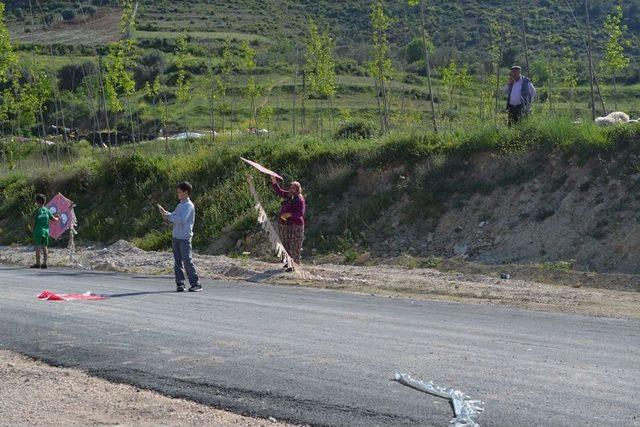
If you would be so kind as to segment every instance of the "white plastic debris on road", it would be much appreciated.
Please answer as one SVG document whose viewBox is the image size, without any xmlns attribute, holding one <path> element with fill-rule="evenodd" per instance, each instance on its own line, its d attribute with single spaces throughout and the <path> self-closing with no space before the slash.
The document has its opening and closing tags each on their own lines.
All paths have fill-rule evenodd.
<svg viewBox="0 0 640 427">
<path fill-rule="evenodd" d="M 431 381 L 427 383 L 417 380 L 406 374 L 400 373 L 395 373 L 395 380 L 401 384 L 419 391 L 438 397 L 449 400 L 454 411 L 454 416 L 450 424 L 456 427 L 479 427 L 479 423 L 476 423 L 475 418 L 484 412 L 484 402 L 477 400 L 473 400 L 467 395 L 460 391 L 436 385 Z"/>
</svg>

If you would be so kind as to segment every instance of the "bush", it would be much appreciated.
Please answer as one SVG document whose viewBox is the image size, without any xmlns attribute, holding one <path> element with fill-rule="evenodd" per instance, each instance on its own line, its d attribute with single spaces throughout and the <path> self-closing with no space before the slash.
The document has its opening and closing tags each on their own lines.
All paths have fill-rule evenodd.
<svg viewBox="0 0 640 427">
<path fill-rule="evenodd" d="M 15 10 L 14 8 L 13 14 L 17 20 L 21 21 L 24 20 L 25 16 L 24 10 L 21 8 L 16 8 Z"/>
<path fill-rule="evenodd" d="M 139 248 L 146 251 L 158 251 L 166 249 L 170 247 L 172 240 L 170 231 L 163 231 L 153 230 L 141 238 L 134 238 L 132 241 L 133 244 Z"/>
<path fill-rule="evenodd" d="M 45 25 L 49 25 L 53 24 L 56 20 L 56 16 L 52 13 L 48 13 L 43 16 L 43 22 Z"/>
<path fill-rule="evenodd" d="M 134 69 L 134 80 L 136 81 L 136 85 L 138 89 L 143 87 L 146 81 L 152 83 L 156 78 L 158 76 L 163 73 L 166 67 L 164 57 L 160 51 L 155 50 L 148 53 L 139 58 L 139 60 Z"/>
<path fill-rule="evenodd" d="M 374 136 L 376 132 L 375 126 L 368 122 L 362 121 L 354 121 L 343 124 L 339 127 L 335 134 L 335 139 L 368 139 Z"/>
<path fill-rule="evenodd" d="M 76 11 L 73 9 L 64 9 L 66 10 L 62 11 L 61 15 L 64 21 L 71 21 L 76 18 Z"/>
<path fill-rule="evenodd" d="M 63 66 L 58 72 L 59 86 L 61 90 L 77 91 L 75 90 L 82 85 L 84 78 L 98 73 L 97 67 L 93 62 L 87 61 L 82 64 L 71 64 Z"/>
<path fill-rule="evenodd" d="M 89 4 L 81 6 L 78 10 L 78 12 L 85 15 L 93 16 L 97 13 L 98 9 L 96 6 Z"/>
</svg>

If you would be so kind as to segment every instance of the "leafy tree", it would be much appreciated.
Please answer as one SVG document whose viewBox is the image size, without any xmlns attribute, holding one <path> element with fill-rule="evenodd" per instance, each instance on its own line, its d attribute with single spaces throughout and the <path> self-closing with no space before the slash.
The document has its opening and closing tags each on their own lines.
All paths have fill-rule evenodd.
<svg viewBox="0 0 640 427">
<path fill-rule="evenodd" d="M 256 51 L 252 49 L 248 42 L 244 41 L 241 46 L 241 56 L 243 68 L 249 76 L 245 89 L 245 93 L 250 102 L 251 119 L 253 120 L 253 125 L 257 127 L 257 118 L 256 99 L 261 96 L 263 89 L 256 81 L 253 75 L 253 73 L 257 65 L 255 59 Z"/>
<path fill-rule="evenodd" d="M 389 130 L 389 110 L 388 87 L 393 69 L 389 53 L 389 45 L 387 35 L 389 29 L 392 21 L 386 14 L 382 0 L 379 0 L 371 5 L 370 17 L 373 30 L 373 60 L 369 63 L 371 73 L 375 80 L 376 85 L 378 106 L 382 131 L 385 132 Z"/>
<path fill-rule="evenodd" d="M 457 90 L 458 94 L 458 110 L 461 110 L 461 104 L 464 92 L 471 84 L 471 77 L 469 74 L 467 66 L 458 67 L 455 61 L 451 61 L 448 66 L 441 69 L 440 72 L 442 83 L 447 92 L 447 96 L 449 105 L 449 109 L 448 114 L 450 122 L 450 127 L 453 116 L 454 96 Z"/>
<path fill-rule="evenodd" d="M 188 38 L 186 33 L 182 32 L 178 37 L 176 41 L 175 57 L 176 56 L 175 64 L 178 71 L 176 83 L 176 98 L 178 102 L 182 104 L 183 117 L 185 129 L 185 132 L 188 132 L 187 115 L 187 105 L 190 99 L 191 85 L 186 72 L 186 62 L 189 52 Z"/>
<path fill-rule="evenodd" d="M 309 39 L 307 40 L 305 57 L 304 74 L 307 85 L 307 91 L 309 95 L 316 99 L 316 128 L 319 130 L 318 100 L 321 96 L 322 78 L 320 74 L 322 49 L 322 40 L 317 26 L 313 20 L 309 20 Z"/>
<path fill-rule="evenodd" d="M 19 132 L 20 126 L 20 105 L 19 98 L 21 74 L 18 69 L 18 58 L 15 52 L 5 20 L 4 12 L 5 8 L 4 3 L 0 3 L 0 84 L 3 88 L 0 106 L 0 121 L 6 121 L 13 118 L 14 132 Z"/>
<path fill-rule="evenodd" d="M 451 61 L 447 66 L 440 69 L 440 76 L 442 84 L 447 94 L 447 98 L 449 106 L 448 113 L 449 120 L 451 121 L 452 117 L 453 101 L 453 97 L 456 86 L 456 82 L 458 70 L 455 61 Z"/>
<path fill-rule="evenodd" d="M 170 114 L 166 97 L 167 89 L 161 82 L 160 76 L 157 76 L 151 85 L 148 81 L 145 84 L 144 91 L 147 96 L 152 99 L 156 111 L 156 115 L 159 116 L 162 124 L 162 134 L 164 137 L 166 154 L 168 154 L 169 150 L 168 135 L 168 122 L 170 119 Z"/>
<path fill-rule="evenodd" d="M 318 101 L 325 99 L 330 103 L 336 92 L 336 83 L 335 62 L 333 56 L 334 42 L 327 31 L 320 33 L 317 26 L 313 20 L 310 20 L 309 27 L 309 38 L 307 42 L 307 49 L 305 57 L 305 74 L 308 84 L 308 91 L 316 100 L 316 116 L 318 121 L 317 127 L 322 133 L 322 119 L 318 112 Z"/>
<path fill-rule="evenodd" d="M 273 117 L 274 113 L 274 110 L 272 106 L 268 105 L 264 105 L 258 108 L 258 116 L 260 125 L 266 125 L 267 129 L 271 128 L 270 127 L 270 122 Z"/>
<path fill-rule="evenodd" d="M 29 79 L 22 85 L 20 93 L 20 113 L 21 115 L 20 124 L 26 128 L 30 128 L 38 123 L 40 115 L 45 108 L 45 104 L 50 98 L 52 94 L 52 83 L 49 77 L 45 71 L 41 69 L 34 63 L 29 70 Z"/>
<path fill-rule="evenodd" d="M 137 27 L 135 18 L 136 16 L 137 2 L 135 6 L 133 0 L 119 0 L 119 4 L 122 9 L 122 17 L 120 21 L 120 30 L 125 39 L 129 39 L 132 38 L 133 34 Z"/>
<path fill-rule="evenodd" d="M 130 41 L 124 40 L 109 44 L 108 53 L 105 61 L 106 75 L 104 85 L 109 108 L 115 115 L 125 109 L 119 96 L 124 96 L 127 101 L 129 107 L 130 107 L 130 97 L 135 91 L 135 81 L 133 77 L 133 73 L 129 71 L 132 59 L 131 54 Z M 132 136 L 134 135 L 133 120 L 130 108 L 129 108 L 129 115 Z"/>
<path fill-rule="evenodd" d="M 135 10 L 130 0 L 121 0 L 120 4 L 123 10 L 120 22 L 120 28 L 123 38 L 117 42 L 111 43 L 108 49 L 108 54 L 105 63 L 106 71 L 106 75 L 104 83 L 104 88 L 109 107 L 116 114 L 124 110 L 124 107 L 119 97 L 123 95 L 126 101 L 128 109 L 131 135 L 131 139 L 135 142 L 135 126 L 131 104 L 131 97 L 135 92 L 136 86 L 134 76 L 132 71 L 135 66 L 135 41 L 129 37 L 135 26 Z"/>
<path fill-rule="evenodd" d="M 236 67 L 236 56 L 233 52 L 230 40 L 225 39 L 222 48 L 220 66 L 220 74 L 215 77 L 216 96 L 222 101 L 217 103 L 217 110 L 221 117 L 221 128 L 224 132 L 225 126 L 225 116 L 230 113 L 231 109 L 227 101 L 228 87 L 231 76 Z"/>
<path fill-rule="evenodd" d="M 613 82 L 614 90 L 614 95 L 615 109 L 617 110 L 618 95 L 617 90 L 616 76 L 629 67 L 630 63 L 630 59 L 625 54 L 624 44 L 623 38 L 627 30 L 627 26 L 622 23 L 623 17 L 622 7 L 619 5 L 615 7 L 614 12 L 607 16 L 604 23 L 604 29 L 608 37 L 605 46 L 605 52 L 603 60 L 604 69 L 610 74 Z"/>
<path fill-rule="evenodd" d="M 464 92 L 466 90 L 470 87 L 472 78 L 469 73 L 468 67 L 466 65 L 459 68 L 455 76 L 455 84 L 457 88 L 459 93 L 458 104 L 458 110 L 461 111 Z"/>
<path fill-rule="evenodd" d="M 578 85 L 578 63 L 573 52 L 570 47 L 563 47 L 558 70 L 558 78 L 561 85 L 569 93 L 570 109 L 570 115 L 574 116 L 574 90 Z"/>
<path fill-rule="evenodd" d="M 6 83 L 9 79 L 11 70 L 16 66 L 18 60 L 13 47 L 8 29 L 5 22 L 4 13 L 5 7 L 4 3 L 0 3 L 0 84 Z"/>
</svg>

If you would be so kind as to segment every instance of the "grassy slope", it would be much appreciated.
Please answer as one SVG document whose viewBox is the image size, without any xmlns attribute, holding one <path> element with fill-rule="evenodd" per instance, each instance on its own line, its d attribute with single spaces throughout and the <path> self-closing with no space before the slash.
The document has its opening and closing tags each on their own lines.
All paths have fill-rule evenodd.
<svg viewBox="0 0 640 427">
<path fill-rule="evenodd" d="M 395 133 L 381 139 L 341 142 L 308 137 L 284 140 L 244 138 L 222 142 L 213 147 L 206 143 L 192 144 L 188 152 L 184 142 L 172 144 L 169 155 L 162 154 L 165 148 L 162 142 L 144 144 L 134 156 L 131 148 L 122 149 L 114 160 L 108 160 L 98 154 L 91 159 L 90 151 L 80 153 L 82 158 L 63 171 L 37 172 L 30 176 L 18 173 L 6 175 L 0 181 L 0 237 L 3 244 L 29 241 L 28 225 L 32 209 L 31 199 L 36 191 L 51 195 L 61 191 L 77 202 L 81 241 L 111 242 L 121 238 L 135 239 L 145 249 L 158 249 L 168 246 L 169 232 L 162 225 L 155 208 L 156 202 L 171 207 L 174 203 L 172 188 L 175 182 L 186 178 L 196 185 L 194 199 L 198 207 L 195 245 L 202 250 L 221 237 L 241 237 L 257 229 L 244 179 L 248 169 L 238 160 L 239 156 L 256 159 L 281 172 L 288 179 L 301 179 L 309 199 L 309 238 L 306 245 L 320 252 L 343 251 L 355 246 L 367 249 L 361 233 L 387 213 L 386 209 L 406 197 L 410 198 L 400 220 L 409 221 L 417 215 L 436 223 L 451 195 L 466 200 L 490 187 L 509 185 L 523 171 L 514 170 L 504 171 L 505 176 L 491 177 L 481 183 L 474 180 L 453 182 L 449 179 L 476 153 L 504 153 L 533 150 L 542 153 L 556 152 L 583 160 L 624 149 L 637 140 L 640 130 L 637 125 L 603 130 L 559 120 L 549 122 L 533 122 L 520 129 L 496 129 L 491 126 L 481 127 L 474 132 L 443 135 Z M 349 197 L 347 190 L 358 181 L 358 170 L 383 171 L 402 165 L 407 168 L 433 158 L 433 164 L 417 187 L 405 188 L 397 176 L 379 185 L 361 187 L 357 202 L 345 211 L 334 206 Z M 271 213 L 277 209 L 277 202 L 266 187 L 259 187 Z M 334 214 L 339 216 L 333 221 L 328 221 Z"/>
</svg>

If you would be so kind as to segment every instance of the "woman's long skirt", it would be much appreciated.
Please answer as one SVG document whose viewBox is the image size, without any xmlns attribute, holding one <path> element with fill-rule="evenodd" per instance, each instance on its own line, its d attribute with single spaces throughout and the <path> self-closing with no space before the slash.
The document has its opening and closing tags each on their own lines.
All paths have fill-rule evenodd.
<svg viewBox="0 0 640 427">
<path fill-rule="evenodd" d="M 304 237 L 304 226 L 295 224 L 279 224 L 278 229 L 278 233 L 284 247 L 289 255 L 296 263 L 300 263 L 302 248 Z"/>
</svg>

